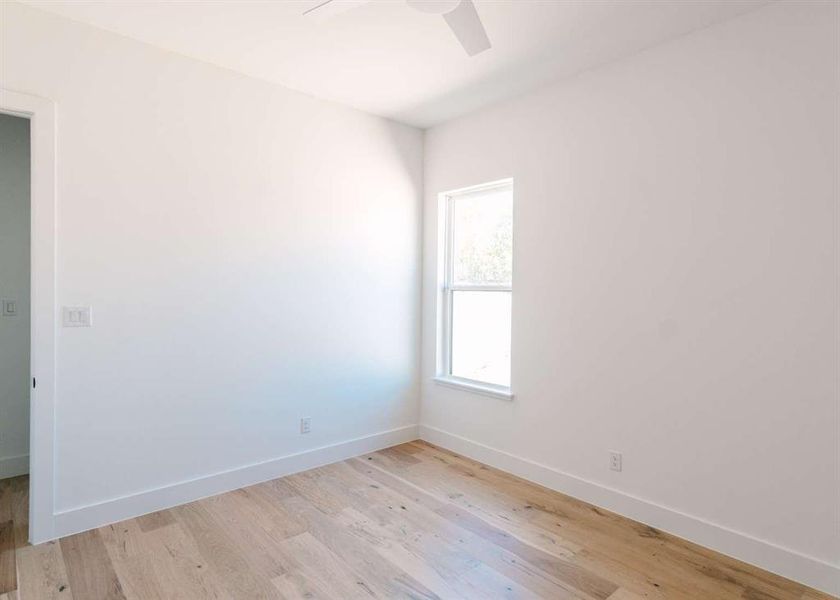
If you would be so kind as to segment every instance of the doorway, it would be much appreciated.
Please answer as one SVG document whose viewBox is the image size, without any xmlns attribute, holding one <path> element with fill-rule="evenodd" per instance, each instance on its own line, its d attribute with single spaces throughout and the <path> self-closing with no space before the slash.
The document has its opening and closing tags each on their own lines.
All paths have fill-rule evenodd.
<svg viewBox="0 0 840 600">
<path fill-rule="evenodd" d="M 0 487 L 8 487 L 12 478 L 27 476 L 29 472 L 30 311 L 30 122 L 26 118 L 0 113 Z"/>
<path fill-rule="evenodd" d="M 0 113 L 0 522 L 0 553 L 5 564 L 15 564 L 17 549 L 28 539 L 29 441 L 30 366 L 30 247 L 31 180 L 30 171 L 30 123 L 28 119 Z M 18 584 L 8 568 L 0 574 L 0 598 L 15 593 Z"/>
</svg>

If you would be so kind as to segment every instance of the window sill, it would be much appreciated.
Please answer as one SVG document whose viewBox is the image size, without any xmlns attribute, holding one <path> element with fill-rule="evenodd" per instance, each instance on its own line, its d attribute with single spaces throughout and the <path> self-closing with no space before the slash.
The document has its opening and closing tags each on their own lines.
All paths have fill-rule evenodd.
<svg viewBox="0 0 840 600">
<path fill-rule="evenodd" d="M 491 397 L 507 400 L 512 400 L 514 396 L 509 388 L 462 379 L 451 377 L 439 376 L 432 378 L 436 384 L 457 389 Z"/>
</svg>

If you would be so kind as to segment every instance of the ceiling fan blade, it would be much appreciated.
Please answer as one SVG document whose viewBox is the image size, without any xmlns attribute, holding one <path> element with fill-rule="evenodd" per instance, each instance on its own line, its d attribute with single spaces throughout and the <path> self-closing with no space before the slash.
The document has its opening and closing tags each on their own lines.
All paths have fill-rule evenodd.
<svg viewBox="0 0 840 600">
<path fill-rule="evenodd" d="M 491 44 L 486 32 L 477 12 L 472 0 L 461 0 L 457 7 L 443 16 L 445 20 L 469 56 L 473 56 L 490 48 Z"/>
<path fill-rule="evenodd" d="M 313 0 L 310 7 L 303 12 L 303 16 L 319 21 L 323 21 L 354 8 L 368 3 L 371 0 Z"/>
</svg>

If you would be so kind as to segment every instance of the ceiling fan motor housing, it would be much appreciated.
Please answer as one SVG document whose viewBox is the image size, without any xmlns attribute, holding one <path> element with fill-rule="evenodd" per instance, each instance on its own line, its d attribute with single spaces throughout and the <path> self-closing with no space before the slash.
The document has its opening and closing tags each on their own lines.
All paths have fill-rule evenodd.
<svg viewBox="0 0 840 600">
<path fill-rule="evenodd" d="M 406 3 L 412 8 L 420 12 L 431 14 L 445 14 L 451 12 L 460 4 L 461 0 L 406 0 Z"/>
</svg>

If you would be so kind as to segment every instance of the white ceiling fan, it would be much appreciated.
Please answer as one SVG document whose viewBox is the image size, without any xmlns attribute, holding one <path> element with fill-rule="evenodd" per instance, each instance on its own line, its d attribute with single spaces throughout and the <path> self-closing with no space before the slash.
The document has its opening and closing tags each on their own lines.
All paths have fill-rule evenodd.
<svg viewBox="0 0 840 600">
<path fill-rule="evenodd" d="M 468 55 L 473 56 L 490 48 L 491 44 L 481 21 L 472 0 L 405 0 L 407 5 L 420 12 L 431 14 L 441 14 Z M 366 4 L 372 0 L 317 0 L 312 6 L 303 12 L 304 16 L 323 20 L 355 7 Z"/>
</svg>

